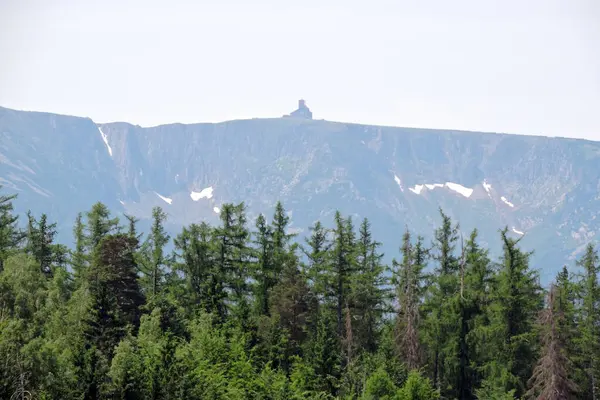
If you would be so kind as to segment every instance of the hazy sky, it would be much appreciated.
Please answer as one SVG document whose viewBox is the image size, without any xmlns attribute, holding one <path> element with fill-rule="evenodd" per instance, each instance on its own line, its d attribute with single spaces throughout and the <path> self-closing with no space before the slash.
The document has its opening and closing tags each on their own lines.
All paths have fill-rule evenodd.
<svg viewBox="0 0 600 400">
<path fill-rule="evenodd" d="M 305 98 L 315 118 L 386 125 L 460 129 L 580 137 L 600 140 L 600 0 L 418 0 L 258 0 L 166 1 L 106 0 L 100 1 L 0 0 L 0 106 L 87 116 L 98 122 L 126 121 L 146 126 L 172 122 L 224 121 L 229 119 L 279 116 L 295 109 L 298 98 Z"/>
</svg>

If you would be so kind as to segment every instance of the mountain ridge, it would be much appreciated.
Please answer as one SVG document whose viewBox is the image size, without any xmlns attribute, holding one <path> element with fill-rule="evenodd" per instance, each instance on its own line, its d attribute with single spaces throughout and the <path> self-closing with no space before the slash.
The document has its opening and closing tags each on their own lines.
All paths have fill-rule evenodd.
<svg viewBox="0 0 600 400">
<path fill-rule="evenodd" d="M 352 122 L 323 119 L 312 119 L 312 121 L 317 121 L 337 124 L 352 125 L 381 128 L 390 128 L 416 130 L 425 132 L 430 131 L 434 132 L 438 131 L 442 131 L 458 133 L 470 133 L 488 135 L 506 135 L 539 138 L 545 138 L 600 143 L 600 140 L 594 140 L 585 138 L 562 136 L 552 136 L 544 134 L 533 134 L 513 132 L 501 132 L 484 130 L 482 131 L 465 129 L 443 128 L 434 128 L 394 125 Z M 236 118 L 227 120 L 212 122 L 203 121 L 191 122 L 168 122 L 155 125 L 142 125 L 132 122 L 119 120 L 102 122 L 96 121 L 91 117 L 81 116 L 69 114 L 34 110 L 25 110 L 12 108 L 0 105 L 0 110 L 3 110 L 26 113 L 36 113 L 57 116 L 87 119 L 100 126 L 114 124 L 125 124 L 140 128 L 147 129 L 169 126 L 178 126 L 183 125 L 187 126 L 200 125 L 216 125 L 240 121 L 263 120 L 261 121 L 279 120 L 283 117 L 266 117 Z"/>
<path fill-rule="evenodd" d="M 485 132 L 389 127 L 289 117 L 243 119 L 213 123 L 181 124 L 177 123 L 143 127 L 126 122 L 96 123 L 90 118 L 0 108 L 0 184 L 21 194 L 19 212 L 29 208 L 35 213 L 46 212 L 61 223 L 61 232 L 69 234 L 75 211 L 85 211 L 95 200 L 103 201 L 117 213 L 130 213 L 147 220 L 152 206 L 162 205 L 169 214 L 173 234 L 183 225 L 202 220 L 217 223 L 219 215 L 214 211 L 226 202 L 246 201 L 251 221 L 260 212 L 269 214 L 275 202 L 280 199 L 292 214 L 292 226 L 303 232 L 317 219 L 330 219 L 336 207 L 346 214 L 371 218 L 376 238 L 387 244 L 388 258 L 395 255 L 405 225 L 416 233 L 427 235 L 440 219 L 436 212 L 440 206 L 461 224 L 465 232 L 479 226 L 484 242 L 498 242 L 497 230 L 507 225 L 513 234 L 525 233 L 523 244 L 539 253 L 533 259 L 550 275 L 576 255 L 585 244 L 598 238 L 600 215 L 600 143 L 591 140 Z M 194 200 L 191 195 L 211 187 L 211 195 Z"/>
</svg>

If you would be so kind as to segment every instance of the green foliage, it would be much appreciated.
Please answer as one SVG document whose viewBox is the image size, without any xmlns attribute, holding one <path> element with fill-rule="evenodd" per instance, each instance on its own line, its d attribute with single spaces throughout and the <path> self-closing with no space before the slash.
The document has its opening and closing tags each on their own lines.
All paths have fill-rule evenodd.
<svg viewBox="0 0 600 400">
<path fill-rule="evenodd" d="M 25 235 L 20 231 L 17 225 L 18 220 L 18 216 L 12 214 L 13 210 L 13 206 L 12 201 L 16 199 L 17 195 L 6 195 L 0 194 L 0 272 L 3 270 L 4 262 L 17 248 Z M 0 190 L 3 188 L 0 184 Z"/>
<path fill-rule="evenodd" d="M 458 225 L 443 213 L 431 249 L 407 230 L 401 242 L 401 261 L 394 260 L 390 278 L 367 219 L 356 229 L 351 218 L 337 212 L 330 230 L 317 220 L 302 247 L 289 232 L 290 220 L 281 202 L 276 205 L 271 222 L 258 215 L 250 233 L 244 204 L 223 204 L 218 227 L 203 223 L 187 225 L 172 241 L 165 229 L 166 213 L 155 207 L 152 228 L 141 245 L 135 217 L 127 216 L 128 226 L 124 228 L 101 202 L 75 220 L 73 250 L 54 242 L 55 227 L 43 214 L 37 219 L 29 216 L 27 229 L 21 231 L 12 212 L 13 196 L 1 196 L 0 205 L 0 398 L 79 399 L 403 399 L 512 399 L 531 388 L 536 393 L 546 389 L 542 383 L 553 373 L 545 367 L 559 364 L 561 382 L 575 381 L 580 390 L 576 396 L 591 399 L 599 380 L 600 306 L 598 253 L 591 245 L 578 263 L 578 280 L 566 270 L 558 275 L 553 300 L 541 315 L 552 315 L 552 323 L 535 323 L 543 304 L 537 273 L 529 266 L 529 256 L 505 230 L 499 235 L 505 251 L 496 264 L 489 260 L 488 251 L 478 243 L 476 230 L 464 241 Z"/>
<path fill-rule="evenodd" d="M 439 393 L 433 388 L 430 381 L 415 371 L 411 371 L 408 376 L 407 380 L 398 392 L 395 399 L 400 400 L 432 400 L 439 399 L 440 397 Z"/>
<path fill-rule="evenodd" d="M 578 329 L 579 335 L 575 338 L 576 346 L 576 363 L 579 373 L 578 382 L 582 393 L 588 396 L 599 396 L 600 390 L 600 286 L 598 280 L 600 272 L 600 260 L 596 249 L 592 244 L 587 246 L 584 256 L 576 263 L 582 270 L 582 276 L 577 286 L 578 315 L 580 323 Z"/>
<path fill-rule="evenodd" d="M 165 279 L 167 263 L 164 253 L 166 244 L 167 245 L 171 237 L 166 233 L 164 226 L 167 216 L 165 212 L 159 207 L 154 207 L 152 211 L 152 222 L 151 231 L 136 257 L 139 269 L 141 272 L 141 285 L 145 294 L 150 302 L 156 302 L 161 290 Z M 135 223 L 130 220 L 130 226 L 128 236 L 137 242 Z"/>
<path fill-rule="evenodd" d="M 361 398 L 365 400 L 374 400 L 378 399 L 383 400 L 390 400 L 395 398 L 398 391 L 398 389 L 388 374 L 383 368 L 379 368 L 367 379 L 364 393 Z"/>
</svg>

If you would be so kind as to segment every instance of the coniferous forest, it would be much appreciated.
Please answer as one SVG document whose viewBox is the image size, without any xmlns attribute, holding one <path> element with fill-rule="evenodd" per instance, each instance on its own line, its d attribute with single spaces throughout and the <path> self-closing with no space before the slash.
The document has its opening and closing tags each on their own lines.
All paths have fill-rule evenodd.
<svg viewBox="0 0 600 400">
<path fill-rule="evenodd" d="M 409 226 L 395 237 L 372 238 L 369 220 L 355 221 L 337 213 L 331 227 L 315 222 L 306 240 L 289 235 L 289 220 L 282 204 L 277 204 L 272 215 L 247 220 L 244 203 L 223 205 L 218 226 L 191 223 L 173 238 L 165 232 L 166 212 L 155 207 L 151 229 L 147 233 L 138 232 L 135 217 L 117 218 L 100 202 L 74 220 L 72 246 L 55 243 L 56 224 L 41 214 L 18 219 L 13 210 L 14 195 L 0 194 L 0 399 L 486 399 L 600 399 L 600 288 L 598 284 L 599 259 L 596 249 L 590 244 L 577 262 L 563 268 L 549 287 L 541 287 L 536 267 L 529 264 L 530 255 L 505 229 L 497 234 L 504 252 L 493 260 L 474 231 L 463 237 L 458 224 L 441 211 L 432 242 L 412 234 Z M 384 265 L 379 239 L 397 243 L 398 251 L 391 265 Z"/>
</svg>

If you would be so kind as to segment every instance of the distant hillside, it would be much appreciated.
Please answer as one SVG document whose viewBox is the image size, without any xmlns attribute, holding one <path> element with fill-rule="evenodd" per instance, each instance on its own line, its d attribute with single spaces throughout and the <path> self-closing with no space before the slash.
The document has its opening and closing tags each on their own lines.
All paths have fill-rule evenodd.
<svg viewBox="0 0 600 400">
<path fill-rule="evenodd" d="M 523 236 L 523 247 L 537 251 L 532 259 L 546 281 L 564 264 L 580 253 L 586 244 L 600 238 L 600 143 L 581 140 L 469 132 L 383 127 L 321 121 L 295 117 L 230 121 L 216 124 L 176 124 L 145 128 L 125 123 L 98 124 L 90 119 L 0 108 L 0 183 L 6 191 L 19 193 L 18 211 L 46 212 L 59 223 L 62 240 L 70 244 L 71 227 L 77 212 L 87 210 L 97 200 L 104 202 L 116 213 L 129 213 L 147 219 L 153 206 L 160 205 L 169 213 L 171 231 L 176 232 L 182 225 L 203 220 L 217 222 L 219 209 L 223 203 L 246 201 L 252 218 L 260 212 L 271 212 L 276 201 L 281 200 L 290 213 L 293 228 L 301 233 L 318 218 L 328 223 L 336 209 L 359 218 L 367 217 L 371 220 L 375 237 L 386 244 L 386 258 L 397 256 L 402 232 L 406 227 L 428 236 L 439 221 L 439 206 L 461 223 L 463 233 L 478 227 L 482 239 L 499 252 L 499 229 L 507 225 L 515 236 Z"/>
</svg>

